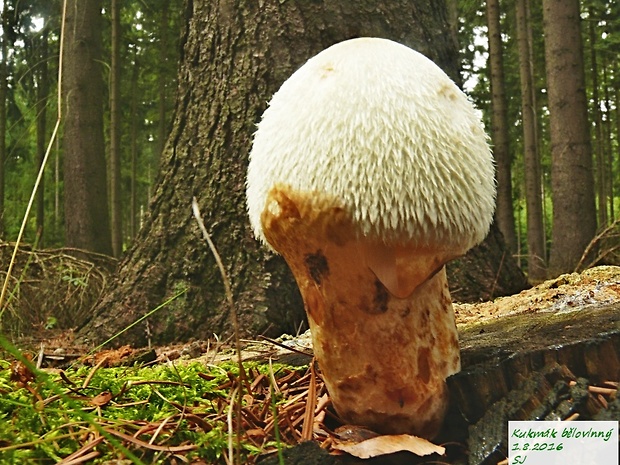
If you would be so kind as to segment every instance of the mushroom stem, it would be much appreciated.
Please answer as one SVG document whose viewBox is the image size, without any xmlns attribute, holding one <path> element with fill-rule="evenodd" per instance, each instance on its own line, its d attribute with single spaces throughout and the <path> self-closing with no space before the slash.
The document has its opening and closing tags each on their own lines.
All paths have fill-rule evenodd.
<svg viewBox="0 0 620 465">
<path fill-rule="evenodd" d="M 410 433 L 431 438 L 439 431 L 449 401 L 445 379 L 460 369 L 458 340 L 444 268 L 445 263 L 480 243 L 488 232 L 493 216 L 495 194 L 494 167 L 485 132 L 473 105 L 443 71 L 429 59 L 402 44 L 379 38 L 356 38 L 333 45 L 306 62 L 276 91 L 258 126 L 250 156 L 247 186 L 248 213 L 255 235 L 286 259 L 300 287 L 312 332 L 315 352 L 336 410 L 347 421 L 387 433 Z"/>
<path fill-rule="evenodd" d="M 275 186 L 269 193 L 261 218 L 262 228 L 267 241 L 284 257 L 296 278 L 304 300 L 312 334 L 314 349 L 336 411 L 345 421 L 366 426 L 378 432 L 392 434 L 411 433 L 430 438 L 437 435 L 449 402 L 445 379 L 460 369 L 458 339 L 445 271 L 443 264 L 454 255 L 428 244 L 421 248 L 427 262 L 434 263 L 434 268 L 423 272 L 395 263 L 396 275 L 413 288 L 406 297 L 395 297 L 368 264 L 369 250 L 383 251 L 391 246 L 362 236 L 347 212 L 336 201 L 293 191 L 285 186 Z M 407 246 L 407 256 L 416 256 L 416 246 Z"/>
</svg>

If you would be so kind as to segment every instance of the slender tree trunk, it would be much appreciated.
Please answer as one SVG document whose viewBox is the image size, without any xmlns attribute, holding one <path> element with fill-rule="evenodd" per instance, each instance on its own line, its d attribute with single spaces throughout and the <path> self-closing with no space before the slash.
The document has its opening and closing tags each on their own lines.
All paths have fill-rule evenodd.
<svg viewBox="0 0 620 465">
<path fill-rule="evenodd" d="M 594 126 L 595 136 L 593 145 L 596 163 L 596 188 L 598 200 L 598 224 L 600 228 L 604 228 L 608 222 L 606 206 L 607 204 L 605 184 L 606 186 L 606 166 L 603 153 L 603 137 L 602 118 L 599 91 L 599 75 L 597 53 L 596 49 L 597 39 L 597 25 L 596 25 L 594 9 L 590 7 L 589 12 L 588 30 L 589 36 L 590 70 L 591 76 L 592 98 L 591 110 L 594 122 Z"/>
<path fill-rule="evenodd" d="M 156 155 L 157 159 L 156 167 L 160 167 L 160 161 L 166 140 L 167 134 L 166 107 L 167 105 L 166 90 L 167 86 L 165 69 L 168 58 L 169 37 L 169 26 L 168 22 L 169 16 L 169 0 L 163 0 L 160 21 L 160 69 L 158 86 L 159 86 L 157 139 Z"/>
<path fill-rule="evenodd" d="M 459 51 L 459 0 L 446 0 L 447 16 L 447 20 L 450 33 L 455 46 Z M 461 69 L 460 59 L 457 65 Z"/>
<path fill-rule="evenodd" d="M 608 214 L 607 218 L 608 225 L 614 221 L 614 189 L 613 150 L 613 132 L 611 124 L 612 117 L 611 106 L 611 99 L 610 90 L 611 84 L 609 81 L 609 64 L 605 58 L 603 62 L 604 101 L 605 111 L 606 116 L 604 125 L 605 131 L 605 158 L 606 184 L 606 196 L 608 203 L 605 208 L 608 208 Z"/>
<path fill-rule="evenodd" d="M 543 222 L 540 159 L 538 149 L 536 112 L 534 98 L 534 91 L 532 67 L 530 60 L 530 45 L 528 41 L 529 18 L 527 14 L 527 0 L 516 0 L 517 35 L 519 55 L 519 65 L 521 85 L 521 106 L 525 168 L 525 188 L 527 211 L 528 272 L 531 281 L 541 281 L 546 277 L 545 234 Z"/>
<path fill-rule="evenodd" d="M 5 173 L 6 151 L 7 110 L 7 84 L 8 65 L 7 61 L 8 49 L 8 9 L 4 8 L 2 15 L 2 36 L 0 39 L 1 58 L 0 56 L 0 238 L 4 238 L 5 234 Z"/>
<path fill-rule="evenodd" d="M 48 36 L 47 29 L 44 29 L 39 39 L 39 48 L 40 50 L 39 63 L 37 71 L 37 85 L 36 120 L 36 140 L 38 168 L 42 167 L 46 149 L 47 136 L 46 131 L 47 105 L 47 101 L 49 89 L 48 74 Z M 38 247 L 42 248 L 45 246 L 44 241 L 45 205 L 45 177 L 42 177 L 38 188 L 36 206 L 36 222 L 38 241 Z"/>
<path fill-rule="evenodd" d="M 510 150 L 508 127 L 508 116 L 505 86 L 503 56 L 500 20 L 500 8 L 498 0 L 490 0 L 486 2 L 489 45 L 489 56 L 492 111 L 491 109 L 493 152 L 496 162 L 497 184 L 497 201 L 496 216 L 498 227 L 503 234 L 510 250 L 515 253 L 517 249 L 517 245 L 512 194 L 512 177 L 511 170 L 512 158 Z"/>
<path fill-rule="evenodd" d="M 580 18 L 580 5 L 578 0 L 543 0 L 543 10 L 549 110 L 552 163 L 553 228 L 549 267 L 551 275 L 574 271 L 586 247 L 596 233 L 596 216 L 591 147 L 589 134 L 583 53 Z"/>
<path fill-rule="evenodd" d="M 136 52 L 134 59 L 132 70 L 131 85 L 131 111 L 130 122 L 131 126 L 130 133 L 131 178 L 130 185 L 130 235 L 133 242 L 137 234 L 137 222 L 138 218 L 137 203 L 137 175 L 138 153 L 138 97 L 138 86 L 139 68 Z"/>
<path fill-rule="evenodd" d="M 445 69 L 454 79 L 458 79 L 457 52 L 449 35 L 444 33 L 447 27 L 445 6 L 442 2 L 397 0 L 378 4 L 374 1 L 346 2 L 321 1 L 301 2 L 272 0 L 246 2 L 231 0 L 193 0 L 182 39 L 183 47 L 175 121 L 162 159 L 161 171 L 148 216 L 132 247 L 121 263 L 117 278 L 95 310 L 92 319 L 79 332 L 91 341 L 103 341 L 173 296 L 179 296 L 148 319 L 153 343 L 231 333 L 230 320 L 221 275 L 191 213 L 192 196 L 198 198 L 205 224 L 231 278 L 235 304 L 244 335 L 294 333 L 306 319 L 295 280 L 282 259 L 261 247 L 249 228 L 245 204 L 245 184 L 248 155 L 256 125 L 270 97 L 287 77 L 310 57 L 332 44 L 356 36 L 380 36 L 395 39 L 423 52 Z M 510 253 L 502 263 L 502 251 L 496 246 L 498 258 L 493 261 L 492 281 L 484 291 L 502 293 L 503 266 L 510 267 Z M 147 339 L 144 321 L 124 333 L 115 343 L 145 344 Z M 490 270 L 486 256 L 479 261 L 480 266 Z M 520 282 L 511 275 L 510 284 Z M 465 271 L 473 270 L 462 261 Z"/>
<path fill-rule="evenodd" d="M 121 78 L 121 59 L 120 55 L 121 39 L 121 0 L 111 0 L 111 58 L 110 81 L 110 153 L 109 157 L 110 171 L 110 188 L 111 234 L 113 255 L 118 258 L 122 253 L 123 241 L 121 189 L 121 108 L 120 100 L 121 96 L 120 84 Z"/>
<path fill-rule="evenodd" d="M 613 86 L 615 106 L 615 121 L 616 123 L 615 130 L 617 146 L 616 151 L 620 153 L 620 79 L 618 78 L 620 75 L 620 67 L 617 60 L 614 60 L 613 65 L 613 76 L 614 74 Z M 611 188 L 612 193 L 610 202 L 611 210 L 611 218 L 615 219 L 614 205 L 613 186 L 613 182 Z M 614 176 L 610 177 L 613 181 Z M 609 173 L 612 173 L 611 169 Z"/>
<path fill-rule="evenodd" d="M 107 254 L 112 254 L 107 194 L 107 184 L 104 137 L 103 132 L 103 103 L 104 87 L 101 65 L 101 50 L 102 46 L 101 19 L 102 2 L 97 0 L 68 0 L 65 30 L 66 31 L 63 60 L 64 154 L 65 241 L 67 246 Z"/>
<path fill-rule="evenodd" d="M 61 163 L 60 137 L 57 137 L 55 143 L 54 170 L 54 234 L 56 237 L 60 236 L 62 227 L 61 208 L 61 171 L 60 167 Z"/>
<path fill-rule="evenodd" d="M 542 148 L 541 133 L 541 119 L 536 116 L 542 114 L 544 110 L 537 97 L 536 76 L 544 74 L 544 70 L 538 73 L 535 67 L 544 68 L 544 60 L 537 60 L 534 51 L 534 46 L 536 42 L 534 39 L 534 31 L 532 25 L 532 21 L 531 0 L 526 0 L 525 5 L 526 9 L 525 16 L 528 20 L 527 27 L 528 47 L 530 70 L 531 94 L 533 114 L 535 121 L 535 134 L 538 165 L 541 175 L 540 179 L 542 222 L 542 250 L 543 252 L 541 256 L 545 258 L 545 267 L 548 259 L 547 234 L 547 220 L 545 184 L 542 174 L 541 159 Z"/>
</svg>

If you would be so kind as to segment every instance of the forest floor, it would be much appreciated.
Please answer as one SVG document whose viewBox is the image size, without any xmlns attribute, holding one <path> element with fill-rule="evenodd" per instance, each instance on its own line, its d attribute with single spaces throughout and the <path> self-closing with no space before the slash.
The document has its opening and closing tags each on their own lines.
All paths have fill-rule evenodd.
<svg viewBox="0 0 620 465">
<path fill-rule="evenodd" d="M 366 430 L 344 425 L 333 410 L 318 368 L 313 361 L 310 334 L 242 342 L 243 373 L 238 369 L 236 349 L 230 344 L 217 341 L 193 341 L 182 344 L 142 349 L 125 347 L 88 354 L 89 348 L 76 346 L 71 332 L 42 330 L 36 337 L 25 338 L 12 347 L 5 341 L 0 362 L 0 418 L 12 420 L 0 422 L 0 463 L 106 463 L 153 463 L 240 464 L 318 463 L 333 464 L 468 463 L 467 431 L 455 438 L 445 434 L 437 444 L 446 448 L 444 456 L 434 453 L 431 444 L 400 439 L 376 446 L 369 443 L 376 435 Z M 453 304 L 460 332 L 513 315 L 563 312 L 620 303 L 620 267 L 598 267 L 579 274 L 564 275 L 516 295 L 476 304 Z M 618 379 L 611 379 L 587 394 L 599 405 L 597 412 L 617 403 Z M 376 454 L 376 447 L 392 447 L 392 451 L 407 451 L 384 456 L 378 461 L 357 459 L 354 455 Z M 367 448 L 349 453 L 351 444 L 367 444 Z M 286 449 L 309 440 L 313 443 Z"/>
</svg>

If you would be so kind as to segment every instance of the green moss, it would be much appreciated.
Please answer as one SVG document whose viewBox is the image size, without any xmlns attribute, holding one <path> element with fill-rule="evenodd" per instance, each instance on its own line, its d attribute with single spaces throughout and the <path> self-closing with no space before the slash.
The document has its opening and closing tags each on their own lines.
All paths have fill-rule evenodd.
<svg viewBox="0 0 620 465">
<path fill-rule="evenodd" d="M 228 445 L 227 414 L 232 383 L 238 377 L 239 367 L 233 363 L 209 366 L 197 362 L 173 366 L 105 368 L 79 367 L 67 370 L 64 374 L 35 371 L 33 379 L 24 386 L 11 379 L 15 366 L 0 360 L 0 463 L 55 463 L 75 452 L 89 442 L 102 435 L 107 437 L 91 450 L 99 454 L 91 464 L 122 457 L 130 458 L 135 463 L 165 463 L 170 457 L 170 452 L 153 450 L 127 440 L 120 441 L 120 433 L 146 443 L 151 442 L 171 447 L 187 447 L 180 453 L 188 458 L 200 458 L 209 463 L 223 463 Z M 270 368 L 267 364 L 250 363 L 244 366 L 248 372 L 268 375 Z M 255 444 L 242 444 L 244 460 L 261 452 Z M 280 366 L 273 366 L 274 373 L 290 369 Z M 23 365 L 20 370 L 30 371 Z"/>
</svg>

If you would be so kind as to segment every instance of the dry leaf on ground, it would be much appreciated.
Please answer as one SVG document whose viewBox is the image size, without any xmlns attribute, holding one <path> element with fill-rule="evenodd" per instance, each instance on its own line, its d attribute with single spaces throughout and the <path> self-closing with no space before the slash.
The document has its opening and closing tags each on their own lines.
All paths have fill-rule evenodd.
<svg viewBox="0 0 620 465">
<path fill-rule="evenodd" d="M 401 435 L 384 435 L 362 441 L 357 443 L 345 442 L 341 443 L 337 441 L 333 446 L 334 449 L 340 450 L 362 459 L 372 458 L 381 455 L 389 454 L 401 451 L 408 451 L 420 456 L 428 455 L 435 453 L 442 455 L 445 453 L 445 448 L 434 444 L 425 439 L 410 435 L 403 434 Z"/>
</svg>

